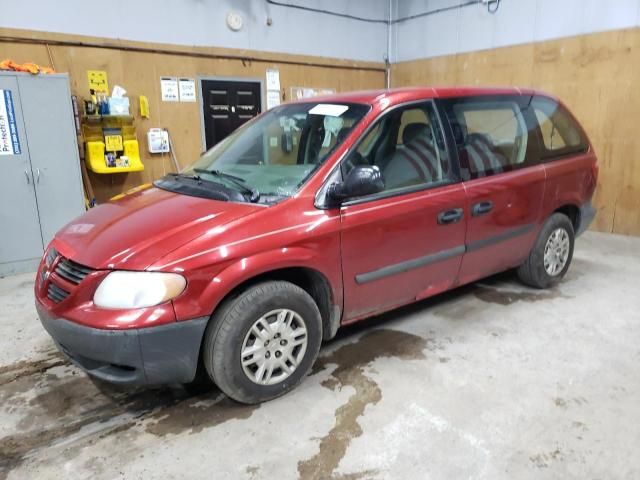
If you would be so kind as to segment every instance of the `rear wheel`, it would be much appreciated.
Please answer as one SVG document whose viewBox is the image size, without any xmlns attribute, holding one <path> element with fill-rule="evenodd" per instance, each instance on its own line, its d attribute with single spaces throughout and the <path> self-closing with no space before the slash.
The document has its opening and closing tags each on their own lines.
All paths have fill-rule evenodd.
<svg viewBox="0 0 640 480">
<path fill-rule="evenodd" d="M 212 320 L 206 332 L 203 356 L 204 364 L 209 374 L 221 390 L 230 397 L 242 403 L 257 403 L 275 398 L 291 390 L 306 376 L 317 356 L 322 338 L 322 324 L 319 310 L 310 295 L 298 286 L 285 281 L 271 281 L 252 286 L 222 307 Z"/>
<path fill-rule="evenodd" d="M 518 275 L 523 283 L 538 288 L 548 288 L 558 283 L 564 276 L 568 270 L 572 259 L 574 246 L 574 231 L 572 223 L 568 217 L 560 213 L 555 213 L 545 222 L 527 259 L 518 269 Z"/>
</svg>

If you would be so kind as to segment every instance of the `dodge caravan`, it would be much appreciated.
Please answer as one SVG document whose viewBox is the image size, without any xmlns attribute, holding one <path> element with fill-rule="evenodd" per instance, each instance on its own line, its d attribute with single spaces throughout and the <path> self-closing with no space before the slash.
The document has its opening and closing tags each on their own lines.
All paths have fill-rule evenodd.
<svg viewBox="0 0 640 480">
<path fill-rule="evenodd" d="M 534 90 L 511 88 L 415 88 L 343 94 L 277 106 L 248 122 L 183 170 L 131 191 L 84 214 L 60 230 L 46 250 L 37 273 L 35 287 L 36 305 L 42 324 L 67 358 L 94 377 L 118 384 L 190 383 L 209 379 L 235 401 L 254 403 L 272 399 L 294 388 L 310 370 L 323 340 L 332 339 L 339 327 L 509 269 L 516 269 L 521 280 L 532 287 L 547 288 L 561 280 L 571 264 L 575 237 L 586 229 L 595 215 L 591 203 L 598 172 L 596 157 L 583 129 L 558 99 Z"/>
</svg>

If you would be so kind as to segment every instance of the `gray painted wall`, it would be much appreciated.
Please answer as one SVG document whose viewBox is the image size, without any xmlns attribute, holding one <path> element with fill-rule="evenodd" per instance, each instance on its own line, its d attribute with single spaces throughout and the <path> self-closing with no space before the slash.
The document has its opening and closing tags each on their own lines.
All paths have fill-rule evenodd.
<svg viewBox="0 0 640 480">
<path fill-rule="evenodd" d="M 392 27 L 392 48 L 391 61 L 396 62 L 534 42 L 601 31 L 627 28 L 640 25 L 640 0 L 502 0 L 499 10 L 495 15 L 488 14 L 485 5 L 467 7 L 397 24 Z M 460 4 L 463 0 L 393 0 L 394 19 L 446 6 Z"/>
<path fill-rule="evenodd" d="M 0 27 L 16 28 L 173 44 L 237 48 L 264 51 L 322 56 L 381 62 L 387 50 L 387 25 L 368 23 L 269 5 L 263 0 L 114 0 L 104 3 L 98 15 L 86 0 L 0 0 Z M 284 0 L 290 2 L 364 17 L 383 18 L 388 17 L 388 0 Z M 244 28 L 237 33 L 228 29 L 225 22 L 227 12 L 232 9 L 240 12 L 244 18 Z M 273 26 L 266 26 L 267 15 L 273 18 Z"/>
<path fill-rule="evenodd" d="M 1 0 L 0 27 L 6 27 L 185 45 L 214 46 L 372 61 L 382 61 L 387 51 L 387 26 L 382 24 L 369 23 L 269 5 L 263 0 L 112 0 L 106 4 L 99 18 L 84 0 Z M 636 26 L 640 25 L 640 0 L 503 0 L 496 15 L 489 14 L 484 6 L 471 6 L 397 24 L 391 28 L 391 61 L 396 62 L 546 40 L 561 37 Z M 395 18 L 443 7 L 460 4 L 464 0 L 283 0 L 288 2 L 370 18 L 387 19 L 390 1 Z M 243 14 L 245 25 L 241 31 L 233 32 L 226 27 L 225 16 L 231 8 Z M 273 26 L 266 26 L 267 15 L 273 18 Z"/>
</svg>

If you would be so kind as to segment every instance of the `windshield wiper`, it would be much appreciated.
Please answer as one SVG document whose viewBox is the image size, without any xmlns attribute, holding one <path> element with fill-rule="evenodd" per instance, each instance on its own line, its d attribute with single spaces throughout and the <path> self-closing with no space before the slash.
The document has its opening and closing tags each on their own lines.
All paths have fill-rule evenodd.
<svg viewBox="0 0 640 480">
<path fill-rule="evenodd" d="M 201 181 L 201 179 L 199 175 L 189 175 L 187 174 L 170 172 L 167 175 L 175 177 L 182 177 L 192 179 L 192 180 Z"/>
<path fill-rule="evenodd" d="M 226 173 L 219 170 L 213 169 L 211 170 L 199 168 L 194 168 L 193 171 L 199 173 L 208 173 L 225 178 L 236 180 L 244 184 L 246 183 L 246 180 L 238 176 Z"/>
<path fill-rule="evenodd" d="M 192 170 L 197 173 L 201 173 L 210 174 L 227 180 L 231 183 L 235 185 L 241 192 L 249 196 L 250 201 L 254 203 L 258 201 L 260 197 L 259 191 L 246 185 L 246 181 L 240 177 L 219 171 L 214 169 L 212 170 L 197 168 Z"/>
</svg>

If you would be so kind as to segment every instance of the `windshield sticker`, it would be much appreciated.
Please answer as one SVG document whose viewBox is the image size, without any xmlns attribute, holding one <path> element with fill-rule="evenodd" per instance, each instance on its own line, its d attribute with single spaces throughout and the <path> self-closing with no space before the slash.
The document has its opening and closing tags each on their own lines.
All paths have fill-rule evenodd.
<svg viewBox="0 0 640 480">
<path fill-rule="evenodd" d="M 328 104 L 318 104 L 311 109 L 308 113 L 316 115 L 322 115 L 336 117 L 340 116 L 350 108 L 346 105 Z"/>
</svg>

